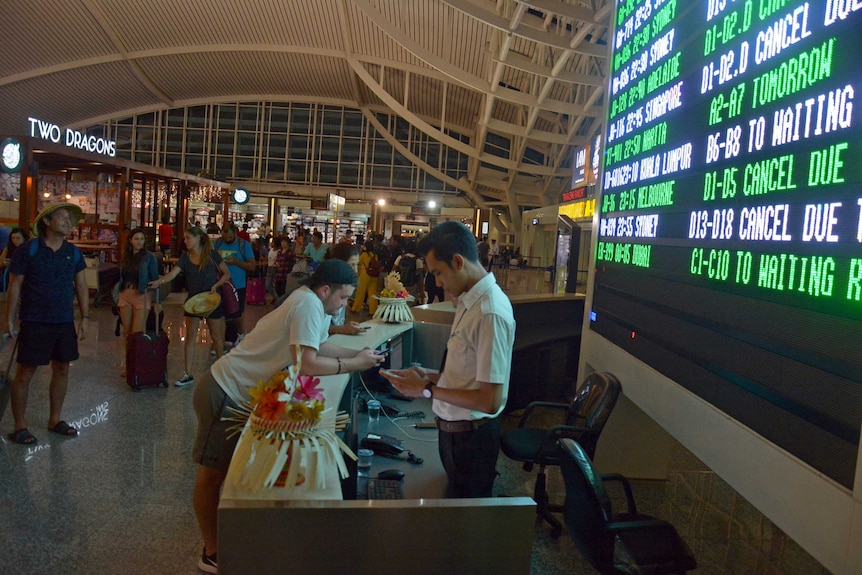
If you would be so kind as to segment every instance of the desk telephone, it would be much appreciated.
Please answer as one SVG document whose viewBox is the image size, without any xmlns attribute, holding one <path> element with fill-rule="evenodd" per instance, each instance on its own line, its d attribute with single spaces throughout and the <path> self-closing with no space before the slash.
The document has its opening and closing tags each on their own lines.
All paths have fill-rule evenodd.
<svg viewBox="0 0 862 575">
<path fill-rule="evenodd" d="M 404 442 L 392 436 L 369 433 L 361 441 L 361 447 L 373 450 L 378 455 L 398 456 L 405 451 Z"/>
</svg>

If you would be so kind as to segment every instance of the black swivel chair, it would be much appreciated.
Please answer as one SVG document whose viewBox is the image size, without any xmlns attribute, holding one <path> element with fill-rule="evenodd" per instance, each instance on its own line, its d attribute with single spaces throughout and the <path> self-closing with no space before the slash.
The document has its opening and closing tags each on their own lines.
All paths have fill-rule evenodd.
<svg viewBox="0 0 862 575">
<path fill-rule="evenodd" d="M 616 474 L 598 476 L 595 471 L 584 449 L 572 439 L 561 439 L 559 443 L 562 454 L 561 467 L 566 489 L 564 518 L 569 534 L 581 552 L 601 575 L 639 574 L 648 575 L 683 574 L 696 568 L 697 564 L 688 547 L 671 524 L 637 512 L 630 485 L 623 476 Z M 621 481 L 627 502 L 626 513 L 614 513 L 602 481 Z"/>
<path fill-rule="evenodd" d="M 561 437 L 576 438 L 592 457 L 595 451 L 599 436 L 621 392 L 621 384 L 611 373 L 593 373 L 583 383 L 570 404 L 534 401 L 528 405 L 516 429 L 504 433 L 501 439 L 501 450 L 507 457 L 524 463 L 524 470 L 531 471 L 534 464 L 539 466 L 533 497 L 537 504 L 537 514 L 552 526 L 552 538 L 559 538 L 563 525 L 552 513 L 563 513 L 563 505 L 550 503 L 547 492 L 545 467 L 559 465 L 561 453 L 557 443 Z M 539 408 L 556 410 L 565 414 L 561 423 L 547 428 L 536 428 L 526 427 L 530 415 L 537 412 Z"/>
</svg>

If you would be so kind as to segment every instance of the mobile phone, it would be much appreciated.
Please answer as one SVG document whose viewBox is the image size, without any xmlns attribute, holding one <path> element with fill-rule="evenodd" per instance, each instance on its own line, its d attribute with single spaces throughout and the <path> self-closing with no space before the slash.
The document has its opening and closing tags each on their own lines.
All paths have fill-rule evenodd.
<svg viewBox="0 0 862 575">
<path fill-rule="evenodd" d="M 371 329 L 371 326 L 365 325 L 360 325 L 359 328 L 362 331 L 367 331 Z"/>
<path fill-rule="evenodd" d="M 391 349 L 389 348 L 381 350 L 377 350 L 377 354 L 380 355 L 388 355 L 391 353 Z"/>
</svg>

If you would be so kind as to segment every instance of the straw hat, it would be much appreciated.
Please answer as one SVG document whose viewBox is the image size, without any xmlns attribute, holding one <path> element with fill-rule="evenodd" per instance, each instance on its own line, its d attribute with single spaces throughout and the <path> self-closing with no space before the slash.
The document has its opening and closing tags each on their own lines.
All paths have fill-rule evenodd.
<svg viewBox="0 0 862 575">
<path fill-rule="evenodd" d="M 36 217 L 34 221 L 33 226 L 36 236 L 40 236 L 39 222 L 50 216 L 56 211 L 60 209 L 66 209 L 69 213 L 71 225 L 74 228 L 82 218 L 82 209 L 78 205 L 70 203 L 64 202 L 45 207 Z"/>
<path fill-rule="evenodd" d="M 221 301 L 221 296 L 217 293 L 206 291 L 197 294 L 187 299 L 184 305 L 185 312 L 191 315 L 202 317 L 206 317 L 218 307 Z"/>
</svg>

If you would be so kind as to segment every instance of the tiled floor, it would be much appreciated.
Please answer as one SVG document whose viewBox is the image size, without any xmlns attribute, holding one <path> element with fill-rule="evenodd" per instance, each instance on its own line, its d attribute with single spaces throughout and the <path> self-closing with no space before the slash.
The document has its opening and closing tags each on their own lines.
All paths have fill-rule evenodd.
<svg viewBox="0 0 862 575">
<path fill-rule="evenodd" d="M 195 422 L 191 402 L 192 388 L 161 388 L 132 393 L 120 376 L 120 339 L 114 336 L 115 320 L 108 307 L 91 310 L 91 334 L 81 345 L 81 357 L 72 367 L 64 417 L 81 431 L 77 439 L 65 439 L 46 431 L 48 368 L 40 368 L 32 384 L 28 413 L 31 429 L 39 439 L 38 446 L 28 447 L 10 443 L 5 436 L 12 428 L 11 413 L 0 419 L 0 542 L 0 574 L 45 575 L 66 574 L 194 574 L 201 541 L 190 502 L 196 468 L 189 457 Z M 698 574 L 820 574 L 823 569 L 679 446 L 673 474 L 668 482 L 636 483 L 636 495 L 642 510 L 676 522 L 702 564 Z M 536 574 L 592 574 L 565 533 L 557 542 L 550 538 L 546 527 L 537 523 L 532 572 Z M 165 328 L 171 338 L 169 372 L 172 382 L 182 372 L 182 296 L 174 293 L 167 299 Z M 495 489 L 500 494 L 531 494 L 535 476 L 501 455 L 498 467 L 501 473 Z M 548 292 L 541 271 L 510 271 L 506 283 L 508 293 Z M 562 501 L 560 476 L 551 472 L 552 498 Z M 207 365 L 206 344 L 200 344 L 196 374 Z M 249 307 L 250 325 L 269 308 Z M 0 353 L 3 368 L 10 352 L 8 344 Z M 203 340 L 205 330 L 194 336 Z"/>
</svg>

